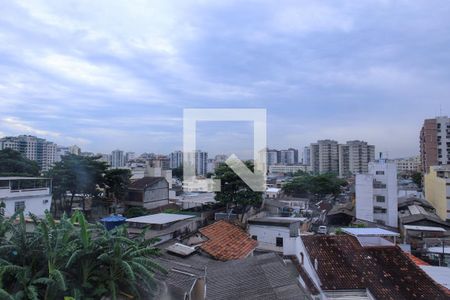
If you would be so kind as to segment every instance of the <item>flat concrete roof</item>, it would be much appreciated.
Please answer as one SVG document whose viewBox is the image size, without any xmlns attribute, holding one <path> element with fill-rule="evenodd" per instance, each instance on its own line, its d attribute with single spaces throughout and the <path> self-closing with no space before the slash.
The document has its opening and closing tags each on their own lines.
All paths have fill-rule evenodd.
<svg viewBox="0 0 450 300">
<path fill-rule="evenodd" d="M 439 232 L 446 232 L 446 230 L 445 229 L 441 227 L 423 226 L 408 225 L 404 225 L 404 228 L 408 230 L 424 231 Z"/>
<path fill-rule="evenodd" d="M 51 178 L 41 177 L 31 177 L 15 176 L 12 176 L 8 177 L 0 177 L 0 180 L 39 180 L 47 180 Z"/>
<path fill-rule="evenodd" d="M 149 215 L 132 218 L 127 219 L 126 222 L 138 223 L 149 224 L 156 224 L 160 225 L 179 221 L 188 219 L 196 217 L 193 215 L 175 214 L 163 213 L 159 213 L 157 214 Z"/>
<path fill-rule="evenodd" d="M 348 234 L 355 236 L 399 236 L 399 234 L 398 233 L 379 228 L 342 228 L 342 231 Z"/>
</svg>

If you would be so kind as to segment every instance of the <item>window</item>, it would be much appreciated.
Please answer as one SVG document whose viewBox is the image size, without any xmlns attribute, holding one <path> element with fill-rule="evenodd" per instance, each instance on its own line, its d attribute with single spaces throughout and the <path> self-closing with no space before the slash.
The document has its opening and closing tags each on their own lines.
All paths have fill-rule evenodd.
<svg viewBox="0 0 450 300">
<path fill-rule="evenodd" d="M 377 195 L 376 198 L 376 202 L 385 202 L 385 196 Z"/>
<path fill-rule="evenodd" d="M 387 210 L 385 208 L 375 207 L 374 206 L 373 212 L 376 213 L 380 214 L 381 212 L 381 214 L 386 213 Z"/>
<path fill-rule="evenodd" d="M 15 202 L 15 212 L 22 211 L 26 210 L 25 209 L 25 202 L 23 201 L 17 201 L 19 202 Z"/>
<path fill-rule="evenodd" d="M 257 240 L 257 235 L 252 235 L 252 239 L 257 241 L 258 239 Z"/>
<path fill-rule="evenodd" d="M 283 238 L 281 237 L 276 237 L 276 246 L 279 247 L 283 247 Z"/>
<path fill-rule="evenodd" d="M 376 171 L 376 175 L 383 175 L 386 173 L 383 171 Z"/>
</svg>

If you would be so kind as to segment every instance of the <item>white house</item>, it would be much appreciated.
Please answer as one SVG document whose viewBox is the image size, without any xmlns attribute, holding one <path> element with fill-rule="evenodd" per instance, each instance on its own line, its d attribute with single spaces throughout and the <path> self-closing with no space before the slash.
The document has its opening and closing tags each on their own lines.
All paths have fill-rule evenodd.
<svg viewBox="0 0 450 300">
<path fill-rule="evenodd" d="M 22 209 L 26 215 L 30 213 L 40 217 L 44 216 L 46 210 L 50 210 L 52 197 L 51 188 L 51 179 L 38 177 L 0 177 L 0 204 L 2 212 L 5 216 L 10 216 Z"/>
<path fill-rule="evenodd" d="M 283 247 L 288 239 L 298 237 L 300 226 L 305 219 L 306 218 L 283 217 L 262 217 L 248 220 L 249 228 L 248 226 L 248 231 L 252 238 L 258 241 L 258 245 L 257 248 L 261 249 L 283 252 Z"/>
<path fill-rule="evenodd" d="M 356 177 L 356 184 L 355 188 L 356 196 L 356 218 L 372 222 L 378 222 L 393 227 L 398 227 L 398 203 L 397 170 L 396 163 L 380 159 L 381 160 L 369 163 L 369 174 L 358 174 Z"/>
</svg>

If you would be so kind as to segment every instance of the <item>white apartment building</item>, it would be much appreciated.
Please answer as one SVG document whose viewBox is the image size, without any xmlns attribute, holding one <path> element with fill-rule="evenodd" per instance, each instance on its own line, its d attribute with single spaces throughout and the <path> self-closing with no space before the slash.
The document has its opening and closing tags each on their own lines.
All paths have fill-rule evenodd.
<svg viewBox="0 0 450 300">
<path fill-rule="evenodd" d="M 16 211 L 23 210 L 26 216 L 30 213 L 35 215 L 38 217 L 43 217 L 46 210 L 50 211 L 52 197 L 51 190 L 51 179 L 38 177 L 0 177 L 0 209 L 2 214 L 6 216 L 12 216 Z"/>
<path fill-rule="evenodd" d="M 207 168 L 208 154 L 207 152 L 203 152 L 200 150 L 196 150 L 195 152 L 191 153 L 185 153 L 187 157 L 186 158 L 187 162 L 189 163 L 193 163 L 195 166 L 195 171 L 197 176 L 206 176 L 207 174 Z"/>
<path fill-rule="evenodd" d="M 370 146 L 367 142 L 355 140 L 353 141 L 349 141 L 345 144 L 339 145 L 339 176 L 344 177 L 368 172 L 368 163 L 375 160 L 375 146 L 371 145 Z"/>
<path fill-rule="evenodd" d="M 306 146 L 303 151 L 303 156 L 302 161 L 304 165 L 311 165 L 311 151 L 310 147 Z"/>
<path fill-rule="evenodd" d="M 286 150 L 280 150 L 279 153 L 280 160 L 279 163 L 288 165 L 297 164 L 298 162 L 298 150 L 293 148 L 290 148 Z"/>
<path fill-rule="evenodd" d="M 358 174 L 356 177 L 356 184 L 355 188 L 356 196 L 356 218 L 372 222 L 378 222 L 393 227 L 398 227 L 398 202 L 397 179 L 397 170 L 396 163 L 383 159 L 369 163 L 368 174 Z"/>
<path fill-rule="evenodd" d="M 420 157 L 421 156 L 413 156 L 415 157 L 404 158 L 394 159 L 393 161 L 396 163 L 398 172 L 401 174 L 402 173 L 408 173 L 420 171 L 421 164 Z"/>
<path fill-rule="evenodd" d="M 278 173 L 282 173 L 286 174 L 289 173 L 295 173 L 299 171 L 307 172 L 308 170 L 308 166 L 304 165 L 296 164 L 298 165 L 270 165 L 269 168 L 269 173 L 273 174 Z"/>
<path fill-rule="evenodd" d="M 5 137 L 0 140 L 0 150 L 8 148 L 15 150 L 19 152 L 25 157 L 29 159 L 37 162 L 40 167 L 42 171 L 48 171 L 55 162 L 57 157 L 57 146 L 56 144 L 34 136 L 28 135 L 21 135 L 16 137 Z"/>
<path fill-rule="evenodd" d="M 125 166 L 125 161 L 124 152 L 121 150 L 113 150 L 111 154 L 111 167 L 114 168 L 121 168 Z"/>
<path fill-rule="evenodd" d="M 311 155 L 311 162 L 312 172 L 322 174 L 325 173 L 330 173 L 339 174 L 339 146 L 337 141 L 331 140 L 319 140 L 318 142 L 310 145 Z"/>
<path fill-rule="evenodd" d="M 270 149 L 268 149 L 267 152 L 267 164 L 268 166 L 273 165 L 280 163 L 280 154 L 278 150 Z"/>
<path fill-rule="evenodd" d="M 175 169 L 181 167 L 183 164 L 183 152 L 181 151 L 175 151 L 169 154 L 170 163 L 170 167 L 171 169 Z"/>
</svg>

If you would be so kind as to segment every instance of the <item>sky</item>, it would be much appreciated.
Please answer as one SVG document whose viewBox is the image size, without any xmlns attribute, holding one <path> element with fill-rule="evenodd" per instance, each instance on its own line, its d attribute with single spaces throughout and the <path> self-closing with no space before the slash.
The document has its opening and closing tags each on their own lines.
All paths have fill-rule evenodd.
<svg viewBox="0 0 450 300">
<path fill-rule="evenodd" d="M 127 151 L 165 153 L 182 148 L 183 108 L 262 108 L 267 110 L 267 140 L 270 148 L 301 148 L 320 139 L 333 139 L 343 143 L 348 140 L 365 140 L 391 158 L 418 155 L 419 131 L 424 119 L 450 113 L 450 2 L 429 0 L 397 1 L 381 0 L 353 1 L 237 1 L 229 0 L 167 1 L 120 0 L 110 1 L 26 1 L 0 0 L 0 136 L 24 134 L 37 135 L 61 145 L 79 145 L 84 151 L 109 152 L 117 148 Z M 198 126 L 197 141 L 198 147 L 211 153 L 235 153 L 245 156 L 252 152 L 252 122 L 201 122 Z"/>
</svg>

